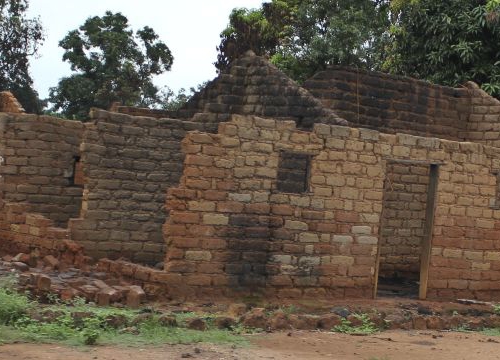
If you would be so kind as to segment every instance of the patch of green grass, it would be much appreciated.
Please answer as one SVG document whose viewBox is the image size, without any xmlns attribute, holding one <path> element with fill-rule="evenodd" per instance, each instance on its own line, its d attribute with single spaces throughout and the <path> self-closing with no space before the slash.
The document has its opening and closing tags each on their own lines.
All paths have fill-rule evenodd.
<svg viewBox="0 0 500 360">
<path fill-rule="evenodd" d="M 7 325 L 12 323 L 26 314 L 35 304 L 29 300 L 27 296 L 17 293 L 15 289 L 15 280 L 10 277 L 0 279 L 0 325 Z"/>
<path fill-rule="evenodd" d="M 488 329 L 483 329 L 480 333 L 487 336 L 500 336 L 500 328 L 492 328 Z"/>
<path fill-rule="evenodd" d="M 208 342 L 240 345 L 245 344 L 246 340 L 235 332 L 214 329 L 211 325 L 213 320 L 209 314 L 205 317 L 209 327 L 207 331 L 200 331 L 162 326 L 158 320 L 160 315 L 153 313 L 149 319 L 139 323 L 132 328 L 126 329 L 142 311 L 138 310 L 121 309 L 110 307 L 100 307 L 89 305 L 78 299 L 71 303 L 62 303 L 58 301 L 49 306 L 43 306 L 29 299 L 26 295 L 16 293 L 15 288 L 10 281 L 0 283 L 0 343 L 10 343 L 18 341 L 27 342 L 52 343 L 56 342 L 68 345 L 80 345 L 109 344 L 137 346 L 148 344 L 152 345 Z M 195 317 L 196 313 L 178 313 L 176 319 L 181 327 L 190 318 Z M 124 320 L 117 326 L 111 324 L 112 320 L 118 318 Z"/>
<path fill-rule="evenodd" d="M 369 319 L 369 314 L 354 314 L 354 318 L 355 317 L 362 322 L 360 325 L 354 326 L 350 321 L 346 319 L 342 319 L 341 324 L 334 327 L 331 331 L 342 333 L 356 335 L 367 335 L 376 333 L 378 330 L 374 323 Z"/>
<path fill-rule="evenodd" d="M 500 315 L 500 303 L 497 303 L 492 305 L 493 309 L 493 312 L 498 315 Z"/>
</svg>

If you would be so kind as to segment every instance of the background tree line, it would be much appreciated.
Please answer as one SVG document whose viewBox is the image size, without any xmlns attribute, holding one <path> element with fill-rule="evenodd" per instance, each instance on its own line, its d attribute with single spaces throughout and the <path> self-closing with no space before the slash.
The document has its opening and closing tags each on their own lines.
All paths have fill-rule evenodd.
<svg viewBox="0 0 500 360">
<path fill-rule="evenodd" d="M 234 9 L 229 16 L 229 25 L 222 31 L 215 67 L 222 72 L 233 60 L 248 50 L 267 57 L 279 68 L 299 83 L 330 65 L 345 65 L 409 76 L 445 85 L 456 86 L 468 80 L 478 82 L 483 89 L 494 96 L 500 97 L 500 0 L 269 0 L 257 9 Z M 117 101 L 125 105 L 175 109 L 182 105 L 196 89 L 187 92 L 183 89 L 176 94 L 168 89 L 160 89 L 153 84 L 153 77 L 170 70 L 174 59 L 168 47 L 149 26 L 133 32 L 125 15 L 110 12 L 87 19 L 82 26 L 69 32 L 59 44 L 65 51 L 63 60 L 70 63 L 73 74 L 60 80 L 57 86 L 51 88 L 49 98 L 42 101 L 34 89 L 29 69 L 29 58 L 36 55 L 44 37 L 40 19 L 27 19 L 28 0 L 0 0 L 0 90 L 11 90 L 28 112 L 40 113 L 47 104 L 51 105 L 50 110 L 69 118 L 85 119 L 91 106 L 106 108 Z"/>
</svg>

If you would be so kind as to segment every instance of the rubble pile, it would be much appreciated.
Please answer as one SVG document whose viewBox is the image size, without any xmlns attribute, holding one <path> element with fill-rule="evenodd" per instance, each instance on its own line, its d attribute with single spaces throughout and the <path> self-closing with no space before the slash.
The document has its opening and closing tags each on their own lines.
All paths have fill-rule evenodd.
<svg viewBox="0 0 500 360">
<path fill-rule="evenodd" d="M 108 306 L 114 304 L 122 304 L 132 308 L 138 308 L 146 299 L 146 295 L 141 287 L 130 283 L 124 280 L 101 271 L 95 266 L 90 265 L 89 258 L 83 256 L 83 248 L 70 241 L 66 241 L 63 249 L 57 256 L 51 255 L 41 256 L 38 251 L 34 250 L 30 254 L 20 253 L 14 256 L 4 255 L 0 261 L 0 277 L 13 275 L 17 278 L 20 291 L 27 291 L 42 301 L 48 301 L 55 298 L 65 301 L 70 301 L 77 298 L 82 298 L 89 302 L 93 302 L 100 306 Z"/>
</svg>

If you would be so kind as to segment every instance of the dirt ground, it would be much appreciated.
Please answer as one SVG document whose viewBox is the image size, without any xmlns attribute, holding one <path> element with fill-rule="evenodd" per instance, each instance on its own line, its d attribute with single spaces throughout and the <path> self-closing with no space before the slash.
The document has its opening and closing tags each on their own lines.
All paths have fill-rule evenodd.
<svg viewBox="0 0 500 360">
<path fill-rule="evenodd" d="M 250 337 L 251 347 L 235 348 L 209 344 L 195 345 L 182 345 L 146 348 L 106 347 L 78 348 L 64 347 L 56 345 L 18 344 L 0 346 L 0 360 L 131 360 L 181 359 L 185 358 L 214 360 L 295 359 L 314 360 L 318 359 L 341 360 L 426 360 L 437 359 L 441 360 L 500 359 L 500 339 L 475 333 L 462 333 L 419 331 L 389 331 L 370 336 L 353 336 L 341 334 L 312 332 L 275 333 Z"/>
</svg>

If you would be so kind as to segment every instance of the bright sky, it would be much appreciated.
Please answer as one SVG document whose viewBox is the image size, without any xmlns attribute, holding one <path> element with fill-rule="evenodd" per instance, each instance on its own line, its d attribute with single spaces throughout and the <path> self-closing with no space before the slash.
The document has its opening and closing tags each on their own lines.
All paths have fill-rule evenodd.
<svg viewBox="0 0 500 360">
<path fill-rule="evenodd" d="M 46 40 L 40 51 L 40 58 L 31 60 L 31 69 L 36 88 L 41 98 L 47 98 L 49 88 L 57 85 L 59 79 L 71 73 L 69 65 L 62 61 L 63 50 L 58 47 L 58 42 L 71 30 L 77 29 L 89 16 L 101 16 L 108 10 L 121 13 L 127 17 L 132 28 L 136 30 L 147 25 L 153 28 L 170 49 L 174 57 L 174 63 L 171 71 L 156 78 L 155 83 L 159 86 L 167 85 L 176 91 L 182 87 L 187 89 L 217 76 L 213 64 L 216 60 L 216 47 L 220 41 L 219 35 L 228 23 L 228 16 L 234 7 L 259 8 L 263 0 L 91 0 L 31 0 L 29 12 L 31 17 L 40 16 L 46 35 Z"/>
</svg>

